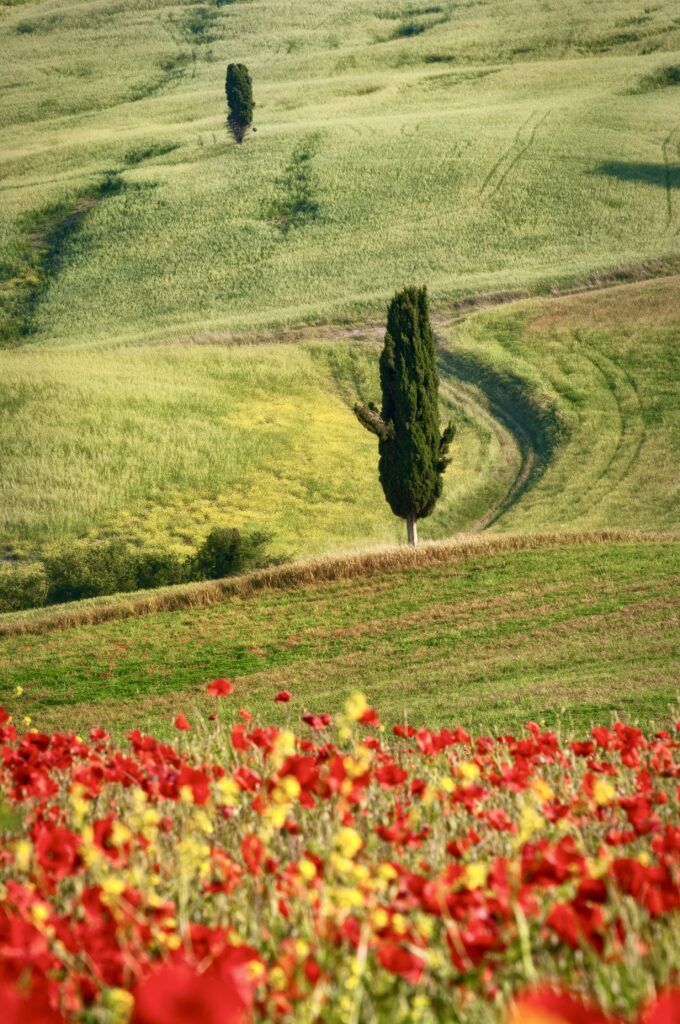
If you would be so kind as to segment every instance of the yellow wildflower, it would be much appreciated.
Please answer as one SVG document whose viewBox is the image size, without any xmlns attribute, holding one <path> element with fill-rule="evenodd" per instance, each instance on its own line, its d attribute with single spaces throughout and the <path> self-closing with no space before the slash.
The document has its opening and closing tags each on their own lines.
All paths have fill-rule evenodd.
<svg viewBox="0 0 680 1024">
<path fill-rule="evenodd" d="M 307 881 L 311 881 L 316 877 L 317 871 L 315 864 L 307 858 L 302 858 L 298 863 L 298 871 L 302 878 L 303 878 Z"/>
<path fill-rule="evenodd" d="M 269 973 L 269 983 L 272 989 L 279 990 L 286 988 L 287 982 L 286 974 L 280 966 L 274 966 Z"/>
<path fill-rule="evenodd" d="M 354 757 L 348 756 L 343 759 L 343 766 L 346 773 L 350 778 L 357 778 L 364 775 L 370 768 L 370 760 L 366 757 Z"/>
<path fill-rule="evenodd" d="M 371 923 L 375 930 L 379 931 L 385 928 L 389 922 L 389 916 L 385 908 L 379 907 L 375 909 L 371 915 Z"/>
<path fill-rule="evenodd" d="M 285 776 L 280 782 L 279 787 L 284 793 L 288 799 L 292 801 L 298 798 L 301 792 L 301 787 L 299 781 L 293 776 Z"/>
<path fill-rule="evenodd" d="M 391 863 L 383 862 L 378 869 L 378 873 L 380 877 L 388 881 L 394 881 L 398 876 L 398 872 Z"/>
<path fill-rule="evenodd" d="M 276 805 L 272 804 L 263 813 L 263 818 L 275 829 L 280 829 L 284 826 L 288 813 L 288 804 L 280 804 Z"/>
<path fill-rule="evenodd" d="M 123 823 L 118 820 L 114 820 L 112 823 L 111 832 L 111 843 L 116 847 L 122 847 L 132 839 L 132 834 L 129 828 Z"/>
<path fill-rule="evenodd" d="M 22 839 L 17 841 L 14 847 L 14 862 L 18 870 L 24 872 L 28 871 L 30 867 L 33 850 L 32 842 Z"/>
<path fill-rule="evenodd" d="M 197 809 L 193 817 L 192 822 L 195 827 L 206 835 L 212 835 L 214 832 L 214 825 L 209 815 L 202 809 Z"/>
<path fill-rule="evenodd" d="M 345 704 L 345 710 L 348 717 L 357 721 L 365 714 L 369 707 L 367 700 L 364 694 L 360 692 L 354 692 L 347 700 Z"/>
<path fill-rule="evenodd" d="M 395 913 L 392 917 L 392 927 L 395 932 L 400 935 L 406 934 L 408 927 L 408 923 L 405 917 L 400 913 Z"/>
<path fill-rule="evenodd" d="M 102 881 L 101 886 L 103 893 L 108 896 L 115 897 L 120 896 L 125 891 L 126 885 L 123 879 L 115 876 L 109 876 Z"/>
<path fill-rule="evenodd" d="M 529 840 L 534 834 L 542 829 L 545 825 L 545 820 L 541 814 L 533 807 L 529 803 L 525 803 L 522 808 L 520 820 L 520 827 L 519 840 L 523 843 Z"/>
<path fill-rule="evenodd" d="M 105 1003 L 107 1007 L 111 1012 L 114 1024 L 126 1024 L 130 1018 L 134 1004 L 134 998 L 131 993 L 121 988 L 113 988 L 108 990 L 105 997 Z"/>
<path fill-rule="evenodd" d="M 362 893 L 356 888 L 349 886 L 341 886 L 331 892 L 331 899 L 340 909 L 347 910 L 356 909 L 362 907 L 364 903 L 364 898 Z"/>
<path fill-rule="evenodd" d="M 296 738 L 294 733 L 289 730 L 281 730 L 278 734 L 274 742 L 271 754 L 271 760 L 275 767 L 279 767 L 285 759 L 295 753 L 296 745 Z"/>
<path fill-rule="evenodd" d="M 530 788 L 535 795 L 542 801 L 546 801 L 551 800 L 554 796 L 554 790 L 544 779 L 536 778 L 532 780 Z"/>
<path fill-rule="evenodd" d="M 216 789 L 218 794 L 218 802 L 226 806 L 235 806 L 240 792 L 240 788 L 236 782 L 231 778 L 225 776 L 218 781 L 216 785 Z"/>
<path fill-rule="evenodd" d="M 486 884 L 488 876 L 488 867 L 485 863 L 479 862 L 467 864 L 463 877 L 463 882 L 466 888 L 471 889 L 480 888 L 484 888 Z"/>
<path fill-rule="evenodd" d="M 363 841 L 357 831 L 350 827 L 344 827 L 340 829 L 335 838 L 335 843 L 342 855 L 350 859 L 356 856 L 363 845 Z"/>
<path fill-rule="evenodd" d="M 253 959 L 246 964 L 247 971 L 251 979 L 257 981 L 262 978 L 265 972 L 265 968 L 261 961 Z"/>
<path fill-rule="evenodd" d="M 593 786 L 593 795 L 596 803 L 600 806 L 604 806 L 612 802 L 616 795 L 616 789 L 610 782 L 601 778 L 597 778 Z"/>
<path fill-rule="evenodd" d="M 50 915 L 50 909 L 45 903 L 35 903 L 31 908 L 31 916 L 35 924 L 39 926 L 47 921 Z"/>
<path fill-rule="evenodd" d="M 480 773 L 478 765 L 473 762 L 460 762 L 457 766 L 457 773 L 467 782 L 473 782 L 479 777 Z"/>
</svg>

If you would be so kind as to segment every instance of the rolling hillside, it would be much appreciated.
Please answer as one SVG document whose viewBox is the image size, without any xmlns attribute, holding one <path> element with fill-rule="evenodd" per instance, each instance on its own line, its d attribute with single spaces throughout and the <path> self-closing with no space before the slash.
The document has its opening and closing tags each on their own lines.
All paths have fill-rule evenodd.
<svg viewBox="0 0 680 1024">
<path fill-rule="evenodd" d="M 674 0 L 663 0 L 646 10 L 635 0 L 600 5 L 574 0 L 567 5 L 533 0 L 430 4 L 310 0 L 159 3 L 41 0 L 1 8 L 0 40 L 7 67 L 0 138 L 4 268 L 20 278 L 31 229 L 47 236 L 46 280 L 24 314 L 34 343 L 88 346 L 314 320 L 333 322 L 368 312 L 382 316 L 386 299 L 403 280 L 427 280 L 436 298 L 554 283 L 625 263 L 677 254 L 677 89 L 664 87 L 663 71 L 680 60 L 680 25 Z M 245 60 L 255 74 L 257 134 L 236 148 L 224 128 L 224 70 L 227 60 Z"/>
<path fill-rule="evenodd" d="M 145 3 L 42 0 L 0 6 L 0 42 L 7 71 L 0 107 L 0 405 L 1 415 L 0 533 L 7 555 L 29 557 L 72 537 L 121 537 L 143 545 L 183 550 L 199 541 L 214 523 L 267 529 L 273 554 L 286 557 L 399 539 L 400 529 L 383 504 L 375 477 L 373 443 L 356 428 L 348 406 L 375 394 L 378 330 L 357 338 L 325 326 L 302 333 L 303 343 L 279 351 L 280 329 L 306 321 L 380 323 L 387 297 L 407 279 L 427 281 L 445 326 L 450 301 L 494 290 L 513 295 L 617 272 L 632 277 L 671 272 L 678 254 L 676 87 L 664 75 L 680 54 L 680 24 L 670 0 L 641 13 L 634 0 L 620 0 L 597 12 L 583 0 L 567 5 L 507 2 L 432 5 L 326 2 Z M 600 356 L 592 356 L 593 332 L 581 343 L 560 328 L 551 343 L 557 365 L 546 365 L 540 331 L 518 329 L 535 307 L 475 318 L 469 328 L 442 329 L 445 394 L 459 427 L 444 503 L 423 531 L 432 538 L 487 525 L 537 529 L 558 525 L 672 527 L 678 523 L 667 494 L 661 521 L 655 519 L 658 479 L 646 479 L 639 519 L 630 495 L 639 477 L 625 463 L 666 458 L 677 443 L 677 426 L 648 373 L 665 374 L 679 317 L 675 282 L 657 290 L 644 320 L 646 363 L 615 369 L 622 332 L 638 331 L 635 290 L 624 305 L 577 305 L 578 315 L 608 334 Z M 566 455 L 522 512 L 505 513 L 531 475 L 521 408 L 510 421 L 476 389 L 501 345 L 549 402 L 560 391 L 560 427 L 569 427 L 573 453 L 600 416 L 610 416 L 593 456 Z M 227 59 L 246 59 L 256 79 L 256 133 L 238 148 L 225 130 L 223 78 Z M 566 473 L 580 494 L 596 476 L 599 506 L 554 504 Z M 461 384 L 460 347 L 467 355 L 484 340 Z M 251 339 L 273 344 L 234 349 L 230 341 Z M 624 472 L 630 486 L 603 497 Z M 554 375 L 579 381 L 573 394 Z"/>
<path fill-rule="evenodd" d="M 236 681 L 236 700 L 269 722 L 295 721 L 303 711 L 336 713 L 350 693 L 360 688 L 388 720 L 435 727 L 453 723 L 505 732 L 531 718 L 580 727 L 614 714 L 649 725 L 677 714 L 679 541 L 674 538 L 568 538 L 487 539 L 476 544 L 457 544 L 325 564 L 271 578 L 267 587 L 244 588 L 210 606 L 191 607 L 100 624 L 0 638 L 0 702 L 18 715 L 29 714 L 43 728 L 85 729 L 97 723 L 119 734 L 132 726 L 168 735 L 176 710 L 205 710 L 205 682 L 218 674 Z M 272 700 L 282 687 L 294 692 L 295 702 L 283 707 Z"/>
<path fill-rule="evenodd" d="M 268 531 L 270 556 L 291 559 L 400 541 L 403 526 L 390 515 L 376 479 L 374 441 L 356 424 L 351 405 L 377 397 L 377 362 L 386 300 L 405 281 L 427 281 L 433 302 L 444 410 L 458 425 L 442 501 L 421 532 L 435 541 L 463 532 L 512 533 L 512 539 L 434 568 L 427 563 L 338 583 L 233 597 L 212 606 L 41 635 L 72 614 L 2 616 L 3 698 L 25 684 L 42 722 L 88 724 L 99 716 L 123 728 L 142 707 L 153 725 L 163 724 L 175 699 L 218 670 L 235 674 L 269 713 L 270 680 L 297 671 L 305 704 L 336 706 L 350 684 L 398 694 L 389 713 L 468 719 L 554 714 L 553 689 L 583 721 L 621 708 L 648 721 L 668 713 L 678 661 L 668 636 L 678 548 L 671 534 L 540 542 L 543 531 L 640 530 L 652 534 L 679 528 L 676 462 L 680 441 L 677 407 L 680 242 L 678 86 L 680 20 L 671 0 L 643 9 L 633 0 L 600 5 L 529 0 L 426 4 L 305 0 L 160 3 L 40 0 L 0 5 L 0 43 L 7 72 L 0 94 L 0 529 L 4 572 L 75 539 L 119 538 L 144 548 L 187 552 L 216 524 Z M 224 73 L 227 60 L 246 60 L 255 77 L 257 130 L 238 148 L 225 128 Z M 337 611 L 345 657 L 331 644 L 297 641 Z M 368 628 L 384 598 L 385 621 Z M 428 677 L 437 694 L 416 692 Z M 266 654 L 238 655 L 238 644 Z"/>
<path fill-rule="evenodd" d="M 678 754 L 680 750 L 680 6 L 670 0 L 0 0 L 0 1003 L 10 1024 L 540 1024 L 667 1024 L 680 1018 Z M 374 434 L 379 435 L 384 488 L 410 525 L 444 491 L 412 547 L 382 495 Z M 249 72 L 254 80 L 255 123 L 240 146 L 234 77 L 249 108 Z"/>
<path fill-rule="evenodd" d="M 336 332 L 332 339 L 313 341 L 303 334 L 249 346 L 179 344 L 75 351 L 27 346 L 1 353 L 6 416 L 0 447 L 4 470 L 0 486 L 0 534 L 15 553 L 26 554 L 72 536 L 117 536 L 144 545 L 186 549 L 216 523 L 270 531 L 272 553 L 292 557 L 363 544 L 401 540 L 403 529 L 387 509 L 377 478 L 375 443 L 358 425 L 350 408 L 356 399 L 378 398 L 377 362 L 380 332 Z M 422 527 L 424 537 L 442 538 L 465 529 L 533 529 L 608 527 L 672 530 L 680 525 L 677 485 L 672 469 L 680 446 L 680 429 L 674 383 L 678 376 L 679 278 L 671 276 L 559 298 L 521 301 L 450 323 L 451 314 L 441 313 L 439 333 L 443 404 L 458 426 L 442 503 Z"/>
</svg>

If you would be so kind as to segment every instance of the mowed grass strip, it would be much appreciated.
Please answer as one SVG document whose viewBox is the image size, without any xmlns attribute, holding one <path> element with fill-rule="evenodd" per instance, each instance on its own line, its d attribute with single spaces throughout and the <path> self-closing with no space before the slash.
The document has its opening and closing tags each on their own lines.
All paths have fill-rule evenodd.
<svg viewBox="0 0 680 1024">
<path fill-rule="evenodd" d="M 207 680 L 221 674 L 237 683 L 228 711 L 244 706 L 268 721 L 283 723 L 307 710 L 337 712 L 348 694 L 359 687 L 382 709 L 385 719 L 433 726 L 456 722 L 485 729 L 508 728 L 530 718 L 580 727 L 618 715 L 647 724 L 666 721 L 677 701 L 680 655 L 678 642 L 680 543 L 662 540 L 595 543 L 478 554 L 458 563 L 376 573 L 307 586 L 235 596 L 213 607 L 167 613 L 38 636 L 9 637 L 0 641 L 0 701 L 18 716 L 29 715 L 38 728 L 82 729 L 100 723 L 119 733 L 134 725 L 167 734 L 177 709 L 189 713 L 210 706 L 202 694 Z M 294 701 L 283 708 L 272 700 L 280 687 L 294 691 Z M 24 696 L 15 697 L 16 686 L 24 687 Z"/>
</svg>

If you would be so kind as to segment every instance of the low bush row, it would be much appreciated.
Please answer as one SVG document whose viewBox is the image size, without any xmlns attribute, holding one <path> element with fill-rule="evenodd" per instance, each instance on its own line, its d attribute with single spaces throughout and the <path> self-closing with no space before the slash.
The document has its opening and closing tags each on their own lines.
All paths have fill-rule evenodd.
<svg viewBox="0 0 680 1024">
<path fill-rule="evenodd" d="M 28 563 L 12 562 L 0 563 L 0 612 L 14 611 L 94 597 L 190 582 L 222 578 L 273 562 L 264 552 L 269 536 L 260 532 L 246 535 L 235 529 L 214 528 L 194 554 L 185 557 L 172 551 L 148 550 L 136 548 L 120 540 L 75 543 L 46 556 L 42 560 Z"/>
</svg>

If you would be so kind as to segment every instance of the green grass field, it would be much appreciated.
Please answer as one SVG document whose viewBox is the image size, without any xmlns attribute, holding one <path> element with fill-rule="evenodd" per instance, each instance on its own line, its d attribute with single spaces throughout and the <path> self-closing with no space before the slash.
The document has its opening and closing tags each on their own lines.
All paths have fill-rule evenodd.
<svg viewBox="0 0 680 1024">
<path fill-rule="evenodd" d="M 458 425 L 443 499 L 420 533 L 436 540 L 462 531 L 531 534 L 545 530 L 618 528 L 669 532 L 680 527 L 677 476 L 680 430 L 676 392 L 680 322 L 680 17 L 674 1 L 590 3 L 585 0 L 443 0 L 431 3 L 334 0 L 137 0 L 0 0 L 0 444 L 0 570 L 76 539 L 121 538 L 142 546 L 188 551 L 216 524 L 270 532 L 270 554 L 287 559 L 396 542 L 404 531 L 386 507 L 377 479 L 375 441 L 356 423 L 352 403 L 378 397 L 377 361 L 386 301 L 404 283 L 428 283 L 435 313 L 444 410 Z M 667 718 L 679 670 L 672 632 L 678 543 L 660 539 L 475 554 L 463 565 L 412 569 L 227 600 L 211 607 L 0 641 L 0 699 L 44 725 L 166 726 L 177 701 L 191 701 L 207 676 L 231 673 L 246 704 L 274 719 L 273 688 L 289 684 L 305 707 L 337 709 L 350 688 L 365 688 L 395 720 L 497 724 L 564 713 L 580 723 L 618 713 L 648 722 Z M 257 130 L 238 148 L 225 127 L 224 72 L 228 60 L 246 61 L 254 74 Z"/>
<path fill-rule="evenodd" d="M 0 532 L 20 553 L 73 535 L 122 536 L 150 545 L 183 546 L 194 543 L 214 523 L 263 528 L 274 534 L 273 551 L 286 555 L 400 538 L 402 531 L 384 501 L 377 478 L 375 443 L 358 425 L 350 406 L 355 398 L 377 396 L 377 348 L 371 344 L 336 343 L 257 347 L 175 346 L 84 352 L 23 349 L 4 353 L 5 376 L 0 386 L 9 416 L 0 443 L 4 471 L 0 487 Z M 465 395 L 453 408 L 447 403 L 460 428 L 455 448 L 456 473 L 451 475 L 446 499 L 432 530 L 443 536 L 456 518 L 466 524 L 502 491 L 512 467 L 511 454 L 479 400 Z"/>
<path fill-rule="evenodd" d="M 373 446 L 351 419 L 351 401 L 375 393 L 377 343 L 325 344 L 325 327 L 294 349 L 229 347 L 234 332 L 305 322 L 380 321 L 388 296 L 406 280 L 427 281 L 435 304 L 491 290 L 536 290 L 637 261 L 678 257 L 678 89 L 664 75 L 680 55 L 680 21 L 670 0 L 644 11 L 632 0 L 622 0 L 596 12 L 583 0 L 564 5 L 497 0 L 491 5 L 286 2 L 112 3 L 44 1 L 0 6 L 0 43 L 8 72 L 0 98 L 0 456 L 0 537 L 7 553 L 29 557 L 72 537 L 120 536 L 150 546 L 195 545 L 214 523 L 264 528 L 273 534 L 272 553 L 289 556 L 394 540 L 402 530 L 384 507 L 375 476 Z M 454 346 L 478 347 L 492 361 L 504 354 L 551 399 L 557 392 L 572 441 L 539 490 L 507 517 L 508 494 L 526 466 L 513 434 L 443 359 L 446 394 L 459 427 L 445 500 L 422 533 L 433 538 L 492 523 L 519 529 L 578 524 L 672 527 L 676 521 L 668 493 L 656 521 L 658 479 L 647 480 L 639 511 L 630 498 L 647 461 L 668 457 L 678 440 L 667 398 L 649 394 L 672 357 L 672 334 L 680 320 L 676 287 L 666 286 L 639 339 L 655 356 L 616 375 L 621 330 L 637 331 L 636 292 L 618 313 L 598 358 L 565 331 L 551 340 L 548 360 L 540 331 L 519 329 L 535 308 L 480 318 L 448 337 Z M 255 76 L 257 132 L 238 148 L 225 129 L 223 77 L 227 59 L 246 59 Z M 581 465 L 581 439 L 608 414 L 596 451 Z M 601 499 L 564 501 L 564 478 L 579 495 L 596 476 Z M 606 329 L 586 299 L 578 314 Z M 300 189 L 312 200 L 306 215 L 296 215 Z M 642 425 L 650 401 L 662 427 Z"/>
<path fill-rule="evenodd" d="M 253 346 L 173 345 L 66 351 L 29 346 L 2 353 L 6 426 L 0 437 L 0 534 L 16 553 L 27 554 L 72 536 L 119 536 L 144 545 L 183 549 L 201 539 L 213 524 L 270 530 L 273 554 L 290 556 L 402 539 L 403 527 L 388 511 L 376 476 L 376 443 L 357 423 L 350 407 L 355 399 L 377 398 L 377 341 L 373 338 Z M 526 301 L 472 315 L 461 324 L 440 328 L 443 401 L 458 425 L 444 499 L 422 530 L 424 537 L 440 538 L 485 524 L 498 509 L 494 529 L 535 530 L 574 526 L 673 529 L 680 524 L 677 481 L 672 469 L 680 447 L 680 425 L 673 383 L 678 377 L 677 333 L 680 328 L 680 278 L 669 277 L 563 298 Z M 502 504 L 523 466 L 516 425 L 531 425 L 531 409 L 553 416 L 559 432 L 547 471 L 515 503 Z M 531 457 L 545 458 L 540 432 L 524 437 Z M 487 393 L 516 417 L 505 427 Z M 512 394 L 502 374 L 522 382 Z"/>
<path fill-rule="evenodd" d="M 7 69 L 3 103 L 2 162 L 3 266 L 20 272 L 27 218 L 92 193 L 112 169 L 119 182 L 89 211 L 34 310 L 34 344 L 107 345 L 116 340 L 171 338 L 190 333 L 380 313 L 394 288 L 414 278 L 428 282 L 435 297 L 538 285 L 626 262 L 677 253 L 677 88 L 638 88 L 641 81 L 680 59 L 680 20 L 674 0 L 662 0 L 645 11 L 637 0 L 622 0 L 595 8 L 584 0 L 562 4 L 532 0 L 494 0 L 493 4 L 324 0 L 215 3 L 106 3 L 43 0 L 2 9 L 0 39 Z M 256 79 L 256 134 L 241 148 L 231 142 L 224 125 L 224 72 L 227 59 L 246 60 Z M 292 169 L 308 151 L 308 188 L 319 208 L 316 216 L 287 231 L 281 229 L 297 198 Z"/>
<path fill-rule="evenodd" d="M 662 540 L 548 545 L 537 550 L 487 551 L 436 566 L 353 575 L 346 579 L 232 597 L 214 607 L 179 611 L 33 636 L 4 637 L 0 642 L 0 702 L 18 715 L 29 714 L 38 727 L 86 728 L 100 722 L 118 733 L 134 725 L 169 734 L 174 713 L 208 707 L 201 694 L 208 679 L 226 674 L 238 684 L 232 701 L 275 723 L 297 718 L 304 710 L 337 712 L 350 692 L 361 688 L 380 708 L 386 720 L 433 726 L 455 722 L 503 731 L 531 718 L 583 727 L 593 719 L 606 721 L 614 714 L 649 725 L 677 712 L 677 641 L 680 544 Z M 294 691 L 295 701 L 283 707 L 272 700 L 281 687 Z M 17 685 L 26 689 L 20 699 L 13 696 Z"/>
</svg>

